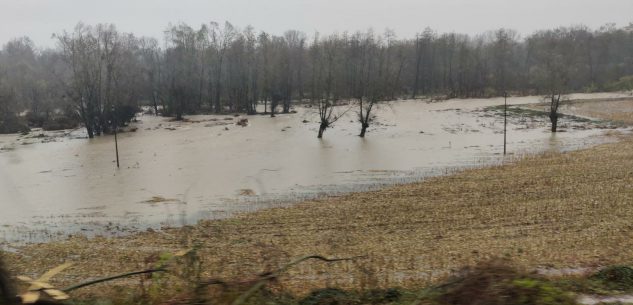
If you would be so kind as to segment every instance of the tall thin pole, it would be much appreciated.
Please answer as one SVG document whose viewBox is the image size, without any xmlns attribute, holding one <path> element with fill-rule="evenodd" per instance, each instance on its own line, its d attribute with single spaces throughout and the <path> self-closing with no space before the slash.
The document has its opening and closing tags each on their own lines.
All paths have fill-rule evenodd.
<svg viewBox="0 0 633 305">
<path fill-rule="evenodd" d="M 116 158 L 117 168 L 120 168 L 119 159 L 118 145 L 117 134 L 117 127 L 115 124 L 114 130 L 115 144 Z"/>
<path fill-rule="evenodd" d="M 116 118 L 116 114 L 114 104 L 111 109 L 113 110 L 111 112 L 112 116 L 112 120 L 114 132 L 115 141 L 115 145 L 116 159 L 117 168 L 120 168 L 119 157 L 118 145 L 117 132 L 118 126 Z"/>
<path fill-rule="evenodd" d="M 504 152 L 503 150 L 504 155 L 506 155 L 507 147 L 507 92 L 504 92 Z"/>
</svg>

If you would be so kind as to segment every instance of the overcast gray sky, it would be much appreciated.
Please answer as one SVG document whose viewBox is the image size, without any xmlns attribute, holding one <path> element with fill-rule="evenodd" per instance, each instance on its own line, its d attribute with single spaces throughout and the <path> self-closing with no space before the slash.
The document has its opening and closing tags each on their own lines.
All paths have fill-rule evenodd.
<svg viewBox="0 0 633 305">
<path fill-rule="evenodd" d="M 212 21 L 228 21 L 241 28 L 250 24 L 258 30 L 279 34 L 289 29 L 301 30 L 310 34 L 316 31 L 323 33 L 360 30 L 371 28 L 381 31 L 387 28 L 394 29 L 399 37 L 411 37 L 417 32 L 428 26 L 440 32 L 456 31 L 462 33 L 475 34 L 502 27 L 516 29 L 522 34 L 528 34 L 536 30 L 561 26 L 584 24 L 594 28 L 609 22 L 622 26 L 633 21 L 633 0 L 391 0 L 387 1 L 357 0 L 158 0 L 0 0 L 0 43 L 4 44 L 12 38 L 29 35 L 39 46 L 51 46 L 55 43 L 50 37 L 52 33 L 69 30 L 79 21 L 90 24 L 101 23 L 115 23 L 120 30 L 143 36 L 162 38 L 162 32 L 169 23 L 185 22 L 193 26 Z"/>
</svg>

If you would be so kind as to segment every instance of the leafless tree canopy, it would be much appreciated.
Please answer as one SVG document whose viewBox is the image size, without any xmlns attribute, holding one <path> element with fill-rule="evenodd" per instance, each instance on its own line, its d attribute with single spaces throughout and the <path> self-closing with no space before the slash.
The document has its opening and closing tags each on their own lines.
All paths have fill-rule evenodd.
<svg viewBox="0 0 633 305">
<path fill-rule="evenodd" d="M 183 115 L 205 112 L 284 113 L 290 112 L 294 103 L 311 103 L 318 108 L 321 122 L 320 135 L 341 115 L 334 105 L 354 103 L 362 137 L 370 124 L 376 103 L 397 98 L 436 95 L 448 97 L 480 97 L 501 96 L 505 93 L 546 95 L 552 100 L 552 123 L 557 117 L 558 96 L 575 91 L 621 90 L 633 88 L 633 26 L 620 28 L 610 25 L 594 30 L 581 26 L 540 31 L 523 38 L 513 31 L 504 29 L 475 36 L 452 33 L 439 34 L 427 28 L 411 39 L 399 39 L 392 30 L 377 34 L 372 31 L 310 36 L 298 31 L 289 31 L 279 36 L 257 31 L 251 27 L 241 29 L 228 23 L 221 25 L 214 22 L 195 28 L 185 24 L 168 25 L 161 41 L 118 31 L 114 25 L 102 24 L 94 26 L 79 24 L 71 31 L 56 34 L 57 47 L 50 49 L 39 49 L 26 37 L 13 40 L 4 45 L 0 51 L 0 132 L 16 132 L 15 123 L 26 120 L 25 125 L 51 128 L 64 122 L 75 122 L 84 125 L 91 137 L 111 130 L 129 121 L 140 105 L 151 106 L 156 113 L 181 119 Z"/>
</svg>

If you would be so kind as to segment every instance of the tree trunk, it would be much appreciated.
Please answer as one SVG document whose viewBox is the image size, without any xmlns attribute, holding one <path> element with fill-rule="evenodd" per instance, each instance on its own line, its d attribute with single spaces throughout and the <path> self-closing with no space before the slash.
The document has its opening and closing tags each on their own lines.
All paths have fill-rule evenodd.
<svg viewBox="0 0 633 305">
<path fill-rule="evenodd" d="M 278 100 L 274 99 L 276 98 L 274 96 L 271 102 L 270 109 L 270 115 L 271 117 L 275 117 L 275 112 L 278 105 Z"/>
<path fill-rule="evenodd" d="M 156 93 L 154 92 L 152 95 L 153 100 L 153 104 L 155 112 L 155 116 L 158 116 L 158 109 Z"/>
<path fill-rule="evenodd" d="M 365 136 L 366 131 L 369 126 L 369 124 L 365 123 L 363 123 L 362 126 L 361 131 L 359 135 L 360 137 L 364 138 Z"/>
<path fill-rule="evenodd" d="M 283 105 L 283 113 L 285 113 L 286 114 L 290 112 L 290 103 L 289 101 L 285 101 Z"/>
<path fill-rule="evenodd" d="M 216 82 L 215 101 L 214 100 L 215 105 L 214 110 L 216 114 L 220 113 L 221 111 L 221 106 L 220 97 L 221 99 L 220 83 L 218 82 Z"/>
<path fill-rule="evenodd" d="M 319 128 L 318 137 L 319 139 L 322 138 L 323 134 L 327 127 L 327 125 L 323 123 L 321 123 Z"/>
<path fill-rule="evenodd" d="M 559 104 L 560 106 L 561 95 L 552 94 L 550 108 L 550 113 L 549 115 L 552 126 L 551 130 L 553 133 L 557 132 L 557 125 L 559 116 L 558 112 Z"/>
<path fill-rule="evenodd" d="M 86 128 L 87 130 L 88 136 L 90 139 L 94 138 L 94 133 L 93 128 L 90 124 L 86 124 Z"/>
<path fill-rule="evenodd" d="M 551 132 L 556 133 L 557 131 L 558 118 L 558 114 L 556 113 L 551 113 L 550 116 L 550 120 L 552 125 L 551 126 Z"/>
<path fill-rule="evenodd" d="M 415 80 L 413 85 L 413 89 L 411 97 L 413 99 L 417 98 L 416 97 L 418 92 L 419 80 L 420 76 L 421 58 L 421 44 L 420 39 L 418 36 L 416 39 L 416 61 Z"/>
</svg>

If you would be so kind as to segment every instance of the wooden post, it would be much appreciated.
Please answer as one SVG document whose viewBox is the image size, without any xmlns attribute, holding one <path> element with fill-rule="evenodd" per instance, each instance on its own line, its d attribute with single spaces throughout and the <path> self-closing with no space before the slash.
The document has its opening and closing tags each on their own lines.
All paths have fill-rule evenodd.
<svg viewBox="0 0 633 305">
<path fill-rule="evenodd" d="M 504 91 L 504 149 L 503 154 L 506 155 L 507 149 L 507 92 Z"/>
<path fill-rule="evenodd" d="M 117 132 L 117 127 L 115 124 L 114 130 L 115 144 L 116 158 L 117 168 L 120 168 L 119 157 L 118 147 Z"/>
<path fill-rule="evenodd" d="M 113 105 L 111 114 L 112 116 L 112 121 L 114 130 L 115 146 L 116 160 L 117 168 L 120 168 L 119 158 L 118 143 L 117 133 L 118 125 L 116 119 L 115 107 Z"/>
</svg>

